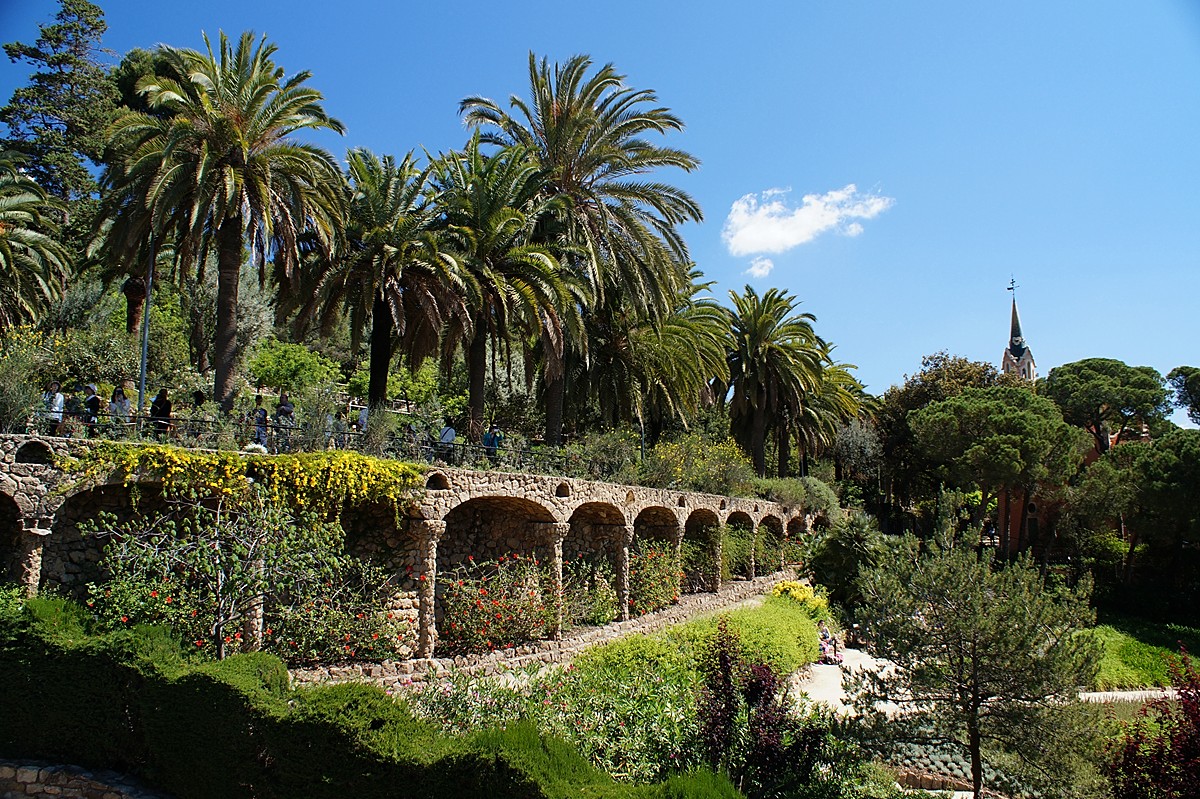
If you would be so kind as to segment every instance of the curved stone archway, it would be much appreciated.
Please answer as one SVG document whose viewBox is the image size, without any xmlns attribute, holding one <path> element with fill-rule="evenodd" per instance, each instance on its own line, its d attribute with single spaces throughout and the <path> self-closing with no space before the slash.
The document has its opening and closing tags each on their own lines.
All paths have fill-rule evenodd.
<svg viewBox="0 0 1200 799">
<path fill-rule="evenodd" d="M 727 570 L 731 578 L 742 579 L 750 579 L 754 570 L 753 559 L 756 524 L 748 511 L 734 510 L 726 516 L 725 527 L 727 532 L 726 541 L 722 542 L 721 563 L 722 575 Z"/>
<path fill-rule="evenodd" d="M 6 494 L 0 494 L 0 581 L 8 581 L 24 583 L 23 565 L 25 561 L 25 548 L 23 544 L 24 530 L 21 511 L 15 500 Z"/>
<path fill-rule="evenodd" d="M 700 591 L 719 592 L 721 578 L 720 519 L 716 511 L 704 508 L 693 510 L 686 519 L 682 538 L 683 554 L 682 570 L 684 574 L 684 591 L 690 593 Z"/>
<path fill-rule="evenodd" d="M 755 535 L 751 578 L 783 569 L 784 524 L 780 516 L 766 515 L 760 521 Z"/>
<path fill-rule="evenodd" d="M 596 613 L 607 615 L 609 607 L 601 599 L 606 594 L 610 603 L 615 593 L 616 607 L 613 617 L 627 618 L 621 611 L 628 604 L 629 548 L 632 538 L 632 526 L 627 523 L 624 512 L 614 504 L 603 502 L 586 502 L 576 508 L 569 519 L 570 531 L 563 541 L 564 602 L 571 599 L 565 611 L 565 623 L 589 622 L 594 623 L 602 620 Z M 605 617 L 602 622 L 613 621 Z"/>
</svg>

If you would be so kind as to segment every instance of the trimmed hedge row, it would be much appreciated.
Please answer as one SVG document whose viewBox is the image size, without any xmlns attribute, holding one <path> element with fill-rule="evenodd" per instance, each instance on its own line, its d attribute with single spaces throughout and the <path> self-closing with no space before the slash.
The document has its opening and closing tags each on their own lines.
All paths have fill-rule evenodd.
<svg viewBox="0 0 1200 799">
<path fill-rule="evenodd" d="M 740 797 L 726 779 L 707 773 L 682 775 L 656 785 L 622 786 L 594 768 L 566 743 L 542 736 L 528 723 L 461 736 L 447 736 L 412 715 L 378 688 L 357 683 L 289 691 L 285 666 L 275 657 L 262 654 L 237 655 L 221 662 L 190 662 L 165 630 L 150 627 L 91 636 L 81 607 L 60 599 L 36 599 L 16 610 L 0 607 L 0 756 L 64 762 L 131 773 L 183 799 L 295 799 L 414 797 L 646 797 Z"/>
</svg>

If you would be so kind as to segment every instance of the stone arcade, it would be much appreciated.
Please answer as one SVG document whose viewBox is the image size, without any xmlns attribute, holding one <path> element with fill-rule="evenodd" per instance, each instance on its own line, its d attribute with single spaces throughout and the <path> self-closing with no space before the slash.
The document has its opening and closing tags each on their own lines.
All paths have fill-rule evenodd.
<svg viewBox="0 0 1200 799">
<path fill-rule="evenodd" d="M 628 486 L 532 474 L 432 468 L 405 517 L 397 519 L 391 506 L 356 507 L 342 514 L 349 549 L 393 571 L 396 580 L 395 609 L 414 618 L 418 636 L 414 657 L 428 659 L 435 653 L 439 604 L 437 575 L 466 564 L 471 557 L 486 559 L 513 552 L 548 562 L 561 592 L 563 562 L 584 554 L 607 558 L 612 567 L 622 622 L 628 618 L 630 548 L 638 541 L 652 541 L 677 553 L 685 538 L 703 545 L 719 558 L 719 538 L 711 534 L 723 523 L 783 542 L 807 532 L 812 520 L 796 510 L 768 501 Z M 87 441 L 0 435 L 0 567 L 7 579 L 19 581 L 31 594 L 50 585 L 72 594 L 99 575 L 99 542 L 81 537 L 78 524 L 104 510 L 127 519 L 133 512 L 128 489 L 118 480 L 97 486 L 72 487 L 67 475 L 56 466 L 54 458 L 87 448 Z M 735 575 L 748 580 L 781 569 L 782 563 L 756 564 L 751 556 L 748 573 Z M 156 501 L 153 485 L 141 486 L 139 508 L 145 510 Z M 721 589 L 719 572 L 694 589 L 715 592 Z M 561 634 L 561 617 L 552 631 L 554 639 Z"/>
</svg>

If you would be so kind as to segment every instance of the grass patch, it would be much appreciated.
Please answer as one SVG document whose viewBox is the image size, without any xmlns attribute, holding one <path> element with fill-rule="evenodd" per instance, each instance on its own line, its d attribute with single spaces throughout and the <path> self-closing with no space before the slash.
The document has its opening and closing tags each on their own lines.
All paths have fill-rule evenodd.
<svg viewBox="0 0 1200 799">
<path fill-rule="evenodd" d="M 1192 652 L 1200 651 L 1200 629 L 1177 624 L 1162 623 L 1113 614 L 1103 614 L 1100 619 L 1103 623 L 1096 627 L 1096 632 L 1105 647 L 1096 687 L 1101 690 L 1138 689 L 1170 686 L 1169 657 L 1178 655 L 1180 643 Z"/>
</svg>

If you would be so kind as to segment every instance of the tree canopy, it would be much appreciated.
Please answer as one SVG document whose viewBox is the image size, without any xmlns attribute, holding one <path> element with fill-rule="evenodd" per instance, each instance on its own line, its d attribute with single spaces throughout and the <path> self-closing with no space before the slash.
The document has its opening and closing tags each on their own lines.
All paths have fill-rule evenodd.
<svg viewBox="0 0 1200 799">
<path fill-rule="evenodd" d="M 961 750 L 969 759 L 975 796 L 984 788 L 984 759 L 1044 788 L 1071 789 L 1098 776 L 1078 758 L 1094 734 L 1095 716 L 1088 717 L 1079 706 L 1077 691 L 1093 682 L 1099 663 L 1099 646 L 1086 631 L 1095 621 L 1089 606 L 1090 582 L 1084 580 L 1075 589 L 1051 590 L 1037 569 L 1024 560 L 1000 568 L 970 549 L 935 546 L 922 553 L 916 539 L 910 539 L 904 553 L 863 574 L 860 583 L 865 600 L 863 614 L 876 643 L 876 653 L 894 665 L 886 670 L 856 673 L 851 681 L 856 708 L 878 722 L 890 738 Z M 885 711 L 883 702 L 899 709 Z"/>
<path fill-rule="evenodd" d="M 1139 424 L 1156 422 L 1166 416 L 1170 408 L 1167 391 L 1160 373 L 1148 366 L 1132 367 L 1118 360 L 1105 358 L 1091 358 L 1053 368 L 1040 387 L 1040 392 L 1058 405 L 1067 421 L 1088 431 L 1094 438 L 1097 452 L 1107 452 L 1113 435 L 1119 441 L 1128 437 Z"/>
<path fill-rule="evenodd" d="M 958 487 L 979 489 L 983 495 L 976 522 L 992 497 L 1020 488 L 1030 496 L 1039 483 L 1047 480 L 1061 483 L 1071 476 L 1081 461 L 1080 432 L 1066 424 L 1055 404 L 1021 386 L 998 386 L 984 389 L 969 389 L 956 396 L 931 404 L 909 415 L 919 450 L 934 463 L 938 464 L 944 477 Z M 1008 517 L 1006 513 L 1001 544 L 1002 549 L 1007 549 Z M 1022 543 L 1023 529 L 1017 543 Z"/>
</svg>

